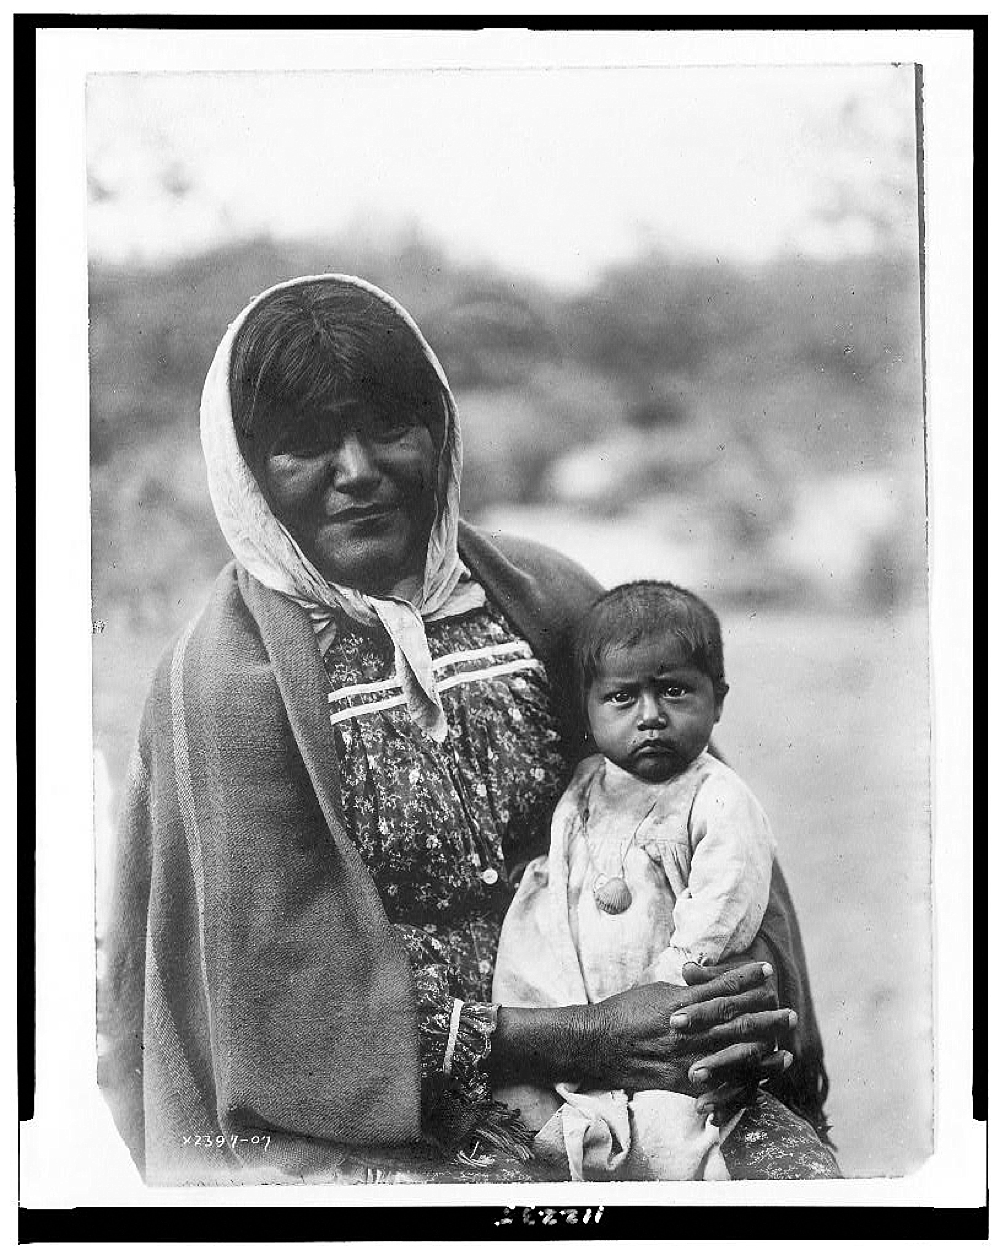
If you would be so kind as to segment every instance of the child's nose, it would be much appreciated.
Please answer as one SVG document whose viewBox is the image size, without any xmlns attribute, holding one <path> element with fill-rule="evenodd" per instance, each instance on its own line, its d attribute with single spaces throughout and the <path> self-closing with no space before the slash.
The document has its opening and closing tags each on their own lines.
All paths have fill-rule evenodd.
<svg viewBox="0 0 1000 1256">
<path fill-rule="evenodd" d="M 646 693 L 641 696 L 639 709 L 640 727 L 663 727 L 666 722 L 664 709 L 657 695 L 653 693 Z"/>
</svg>

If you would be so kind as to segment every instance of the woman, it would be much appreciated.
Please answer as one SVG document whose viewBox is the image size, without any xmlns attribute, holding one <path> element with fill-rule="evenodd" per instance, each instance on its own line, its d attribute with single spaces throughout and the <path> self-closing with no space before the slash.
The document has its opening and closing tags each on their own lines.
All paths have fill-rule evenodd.
<svg viewBox="0 0 1000 1256">
<path fill-rule="evenodd" d="M 585 572 L 544 547 L 488 537 L 458 521 L 461 445 L 454 401 L 440 366 L 410 317 L 386 294 L 356 278 L 326 276 L 294 280 L 261 294 L 227 330 L 205 382 L 200 421 L 212 502 L 233 555 L 204 610 L 160 664 L 130 769 L 120 840 L 104 1011 L 109 1045 L 100 1073 L 121 1130 L 149 1182 L 530 1178 L 529 1137 L 515 1114 L 492 1101 L 493 1080 L 570 1078 L 702 1093 L 719 1105 L 745 1102 L 763 1076 L 821 1129 L 825 1076 L 794 913 L 779 873 L 758 951 L 774 966 L 746 962 L 727 973 L 691 969 L 688 991 L 653 985 L 587 1008 L 499 1009 L 489 999 L 498 930 L 520 869 L 547 846 L 547 817 L 582 749 L 565 672 L 572 623 L 600 590 Z M 803 1149 L 794 1174 L 836 1175 L 814 1131 L 779 1104 L 752 1108 L 745 1127 L 781 1122 Z M 752 1175 L 762 1136 L 751 1134 L 736 1174 Z"/>
</svg>

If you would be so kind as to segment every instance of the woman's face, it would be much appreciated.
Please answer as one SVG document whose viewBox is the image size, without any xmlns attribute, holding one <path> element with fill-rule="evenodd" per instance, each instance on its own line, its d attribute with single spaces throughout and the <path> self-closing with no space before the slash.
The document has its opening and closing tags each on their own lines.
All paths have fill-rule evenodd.
<svg viewBox="0 0 1000 1256">
<path fill-rule="evenodd" d="M 434 521 L 437 452 L 429 429 L 409 412 L 375 399 L 350 399 L 278 423 L 263 452 L 257 471 L 268 504 L 317 568 L 331 582 L 384 596 L 423 576 L 427 542 Z"/>
</svg>

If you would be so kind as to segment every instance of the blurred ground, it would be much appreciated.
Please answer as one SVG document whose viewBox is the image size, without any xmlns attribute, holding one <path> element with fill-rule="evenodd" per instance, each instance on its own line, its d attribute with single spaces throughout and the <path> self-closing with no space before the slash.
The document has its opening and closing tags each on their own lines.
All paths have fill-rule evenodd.
<svg viewBox="0 0 1000 1256">
<path fill-rule="evenodd" d="M 926 695 L 926 616 L 918 607 L 863 619 L 826 614 L 729 613 L 725 621 L 731 691 L 719 730 L 719 746 L 755 790 L 770 816 L 801 923 L 831 1080 L 830 1116 L 843 1170 L 849 1175 L 894 1175 L 911 1171 L 931 1153 L 932 1063 L 929 713 Z"/>
<path fill-rule="evenodd" d="M 460 270 L 419 241 L 377 254 L 339 245 L 293 248 L 262 241 L 146 272 L 96 267 L 91 273 L 91 356 L 94 721 L 100 872 L 108 866 L 114 809 L 151 672 L 170 640 L 201 604 L 227 553 L 209 507 L 197 436 L 197 397 L 216 342 L 245 300 L 272 281 L 325 270 L 355 271 L 383 284 L 410 308 L 441 358 L 457 395 L 466 443 L 465 514 L 476 521 L 546 541 L 576 558 L 607 584 L 645 574 L 672 578 L 708 596 L 723 616 L 731 691 L 719 732 L 719 744 L 768 809 L 801 919 L 832 1081 L 830 1114 L 843 1168 L 850 1176 L 908 1173 L 929 1154 L 932 1083 L 928 660 L 926 631 L 922 435 L 915 271 L 904 258 L 855 258 L 832 264 L 781 262 L 757 273 L 651 257 L 608 273 L 591 291 L 569 298 L 483 271 Z"/>
</svg>

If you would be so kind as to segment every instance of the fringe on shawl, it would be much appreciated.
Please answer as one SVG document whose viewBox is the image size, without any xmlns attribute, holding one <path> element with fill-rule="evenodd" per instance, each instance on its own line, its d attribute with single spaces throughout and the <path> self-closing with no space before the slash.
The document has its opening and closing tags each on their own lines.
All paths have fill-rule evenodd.
<svg viewBox="0 0 1000 1256">
<path fill-rule="evenodd" d="M 492 1031 L 495 1026 L 495 1009 L 485 1016 L 476 1014 L 475 1005 L 466 1004 L 466 1013 L 459 1021 L 451 1076 L 446 1079 L 437 1070 L 425 1079 L 423 1134 L 454 1163 L 473 1168 L 489 1168 L 499 1156 L 525 1162 L 531 1159 L 534 1133 L 520 1120 L 520 1112 L 493 1098 L 492 1087 L 483 1067 L 490 1053 Z M 438 1059 L 443 1059 L 448 1033 L 439 1017 L 425 1019 L 422 1026 L 423 1052 Z"/>
</svg>

